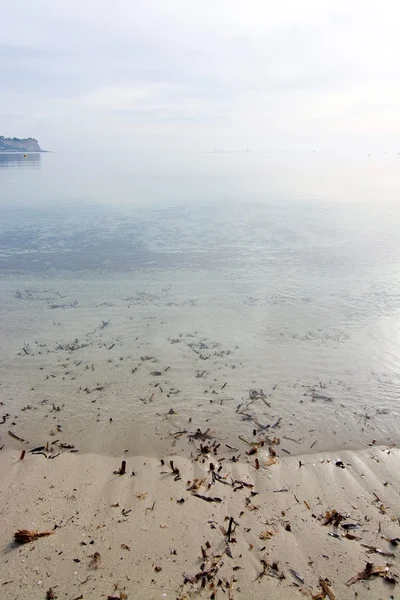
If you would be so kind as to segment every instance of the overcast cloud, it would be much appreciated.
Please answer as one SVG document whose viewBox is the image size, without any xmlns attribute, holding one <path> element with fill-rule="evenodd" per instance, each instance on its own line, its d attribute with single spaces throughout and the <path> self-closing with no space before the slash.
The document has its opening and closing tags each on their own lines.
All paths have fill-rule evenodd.
<svg viewBox="0 0 400 600">
<path fill-rule="evenodd" d="M 400 132 L 400 38 L 398 31 L 400 11 L 395 2 L 358 1 L 299 0 L 278 2 L 259 0 L 21 0 L 2 4 L 0 27 L 0 134 L 23 137 L 30 135 L 38 138 L 44 148 L 56 150 L 107 148 L 116 149 L 133 147 L 153 150 L 208 151 L 214 148 L 272 150 L 350 147 L 361 148 L 367 144 L 394 147 Z"/>
</svg>

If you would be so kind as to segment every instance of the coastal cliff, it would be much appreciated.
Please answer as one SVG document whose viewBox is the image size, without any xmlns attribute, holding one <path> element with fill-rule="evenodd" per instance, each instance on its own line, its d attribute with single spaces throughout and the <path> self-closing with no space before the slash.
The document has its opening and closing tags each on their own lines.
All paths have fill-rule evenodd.
<svg viewBox="0 0 400 600">
<path fill-rule="evenodd" d="M 20 139 L 18 138 L 7 138 L 3 136 L 0 136 L 0 152 L 43 152 L 39 145 L 37 140 L 33 138 Z"/>
</svg>

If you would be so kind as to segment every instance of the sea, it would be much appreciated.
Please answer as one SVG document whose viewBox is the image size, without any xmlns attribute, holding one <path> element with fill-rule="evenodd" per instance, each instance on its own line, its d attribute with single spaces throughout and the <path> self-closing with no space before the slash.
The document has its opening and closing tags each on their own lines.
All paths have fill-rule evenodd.
<svg viewBox="0 0 400 600">
<path fill-rule="evenodd" d="M 82 450 L 114 452 L 115 440 L 107 427 L 112 420 L 116 438 L 133 453 L 143 451 L 152 430 L 162 418 L 164 434 L 196 422 L 202 427 L 210 426 L 236 436 L 261 428 L 292 439 L 285 443 L 289 453 L 355 448 L 378 444 L 400 443 L 400 157 L 397 153 L 259 152 L 140 153 L 140 152 L 0 154 L 0 400 L 5 413 L 25 409 L 20 422 L 38 442 L 44 416 L 40 404 L 65 408 L 64 427 L 89 431 L 82 442 Z M 132 423 L 136 425 L 136 447 L 132 440 Z"/>
</svg>

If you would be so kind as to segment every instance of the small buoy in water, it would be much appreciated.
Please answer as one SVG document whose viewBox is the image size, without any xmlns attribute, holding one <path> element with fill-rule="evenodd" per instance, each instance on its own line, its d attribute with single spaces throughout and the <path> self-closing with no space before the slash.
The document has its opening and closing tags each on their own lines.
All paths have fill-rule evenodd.
<svg viewBox="0 0 400 600">
<path fill-rule="evenodd" d="M 27 158 L 27 154 L 24 154 L 24 158 Z"/>
</svg>

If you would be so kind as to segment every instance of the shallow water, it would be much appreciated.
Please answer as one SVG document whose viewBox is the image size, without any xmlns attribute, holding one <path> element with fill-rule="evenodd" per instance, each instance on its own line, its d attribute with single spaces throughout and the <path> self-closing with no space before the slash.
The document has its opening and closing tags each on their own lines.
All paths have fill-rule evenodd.
<svg viewBox="0 0 400 600">
<path fill-rule="evenodd" d="M 157 158 L 153 176 L 141 157 L 41 155 L 31 160 L 0 158 L 1 398 L 7 409 L 55 402 L 67 411 L 70 433 L 96 422 L 81 449 L 110 451 L 127 446 L 135 422 L 136 444 L 131 453 L 143 449 L 155 423 L 162 433 L 183 426 L 194 412 L 202 426 L 208 422 L 229 434 L 251 433 L 255 420 L 262 425 L 280 422 L 274 431 L 294 437 L 300 444 L 286 444 L 291 453 L 307 450 L 317 439 L 317 449 L 359 447 L 374 440 L 399 443 L 398 410 L 400 351 L 400 212 L 394 200 L 400 188 L 396 158 L 337 160 L 325 157 L 324 156 L 202 155 L 180 166 L 176 157 Z M 37 408 L 25 410 L 21 424 L 33 437 L 46 415 Z M 250 390 L 263 390 L 256 402 L 250 402 Z"/>
</svg>

